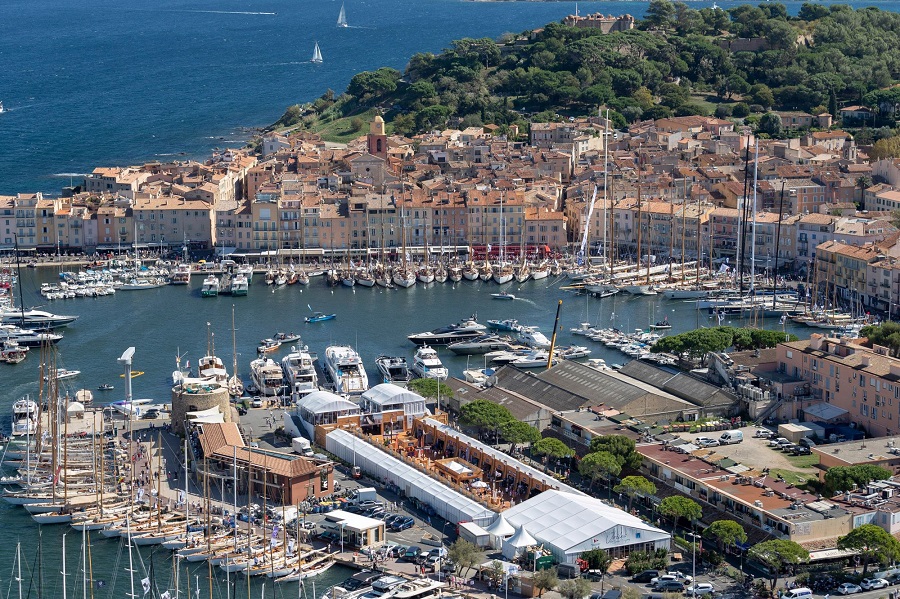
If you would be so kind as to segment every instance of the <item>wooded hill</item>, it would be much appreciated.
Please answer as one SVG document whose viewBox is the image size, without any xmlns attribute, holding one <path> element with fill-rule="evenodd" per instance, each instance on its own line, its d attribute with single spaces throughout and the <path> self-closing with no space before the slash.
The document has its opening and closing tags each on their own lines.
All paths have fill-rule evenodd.
<svg viewBox="0 0 900 599">
<path fill-rule="evenodd" d="M 375 109 L 382 111 L 394 132 L 408 134 L 451 125 L 461 127 L 493 123 L 503 128 L 511 124 L 596 113 L 598 106 L 609 107 L 618 126 L 641 119 L 698 114 L 745 118 L 751 125 L 757 122 L 758 114 L 772 109 L 838 114 L 839 107 L 862 103 L 881 110 L 883 123 L 894 124 L 893 115 L 900 106 L 900 87 L 892 88 L 900 79 L 900 14 L 873 7 L 855 10 L 845 5 L 804 4 L 797 17 L 789 17 L 784 5 L 772 2 L 729 9 L 692 9 L 685 3 L 653 0 L 645 17 L 633 30 L 606 34 L 597 29 L 577 28 L 554 22 L 539 30 L 505 35 L 498 41 L 486 38 L 458 40 L 440 54 L 420 53 L 412 57 L 404 73 L 387 67 L 354 75 L 345 93 L 336 98 L 330 91 L 308 105 L 291 107 L 275 126 L 301 124 L 314 128 Z M 758 38 L 756 51 L 733 51 L 749 46 L 737 38 Z M 359 118 L 351 128 L 363 128 Z"/>
</svg>

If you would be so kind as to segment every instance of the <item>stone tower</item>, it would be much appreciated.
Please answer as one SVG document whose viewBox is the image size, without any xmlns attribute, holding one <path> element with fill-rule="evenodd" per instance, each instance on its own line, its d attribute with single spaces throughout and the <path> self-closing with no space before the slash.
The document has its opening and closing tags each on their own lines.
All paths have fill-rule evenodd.
<svg viewBox="0 0 900 599">
<path fill-rule="evenodd" d="M 379 114 L 373 120 L 370 125 L 370 131 L 367 137 L 367 145 L 369 154 L 385 159 L 387 158 L 387 140 L 385 132 L 385 121 Z"/>
</svg>

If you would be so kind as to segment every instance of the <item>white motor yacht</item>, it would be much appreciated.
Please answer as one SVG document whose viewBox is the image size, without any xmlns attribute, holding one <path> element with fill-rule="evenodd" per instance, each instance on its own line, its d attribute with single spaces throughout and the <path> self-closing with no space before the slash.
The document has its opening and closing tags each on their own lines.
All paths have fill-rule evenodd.
<svg viewBox="0 0 900 599">
<path fill-rule="evenodd" d="M 404 384 L 408 382 L 410 377 L 409 372 L 408 365 L 405 357 L 394 357 L 382 355 L 376 359 L 376 364 L 384 383 Z"/>
<path fill-rule="evenodd" d="M 368 381 L 366 372 L 359 355 L 351 346 L 328 346 L 325 351 L 325 369 L 331 379 L 335 392 L 340 395 L 360 395 L 368 389 Z"/>
<path fill-rule="evenodd" d="M 535 348 L 549 348 L 551 341 L 535 327 L 528 327 L 522 326 L 518 332 L 518 339 L 525 344 Z"/>
<path fill-rule="evenodd" d="M 316 356 L 308 351 L 306 346 L 299 349 L 293 346 L 290 353 L 283 358 L 281 364 L 285 379 L 290 386 L 291 392 L 301 396 L 318 390 L 317 374 L 314 367 Z"/>
<path fill-rule="evenodd" d="M 202 297 L 215 297 L 218 295 L 220 287 L 220 282 L 219 278 L 213 275 L 210 275 L 204 280 L 201 292 Z"/>
<path fill-rule="evenodd" d="M 449 374 L 447 368 L 445 368 L 440 360 L 436 350 L 424 344 L 416 351 L 411 369 L 412 372 L 422 378 L 431 378 L 441 380 L 448 378 Z"/>
<path fill-rule="evenodd" d="M 282 369 L 272 358 L 261 357 L 250 362 L 251 375 L 251 379 L 259 394 L 265 396 L 274 396 L 279 394 L 284 388 L 284 378 Z"/>
</svg>

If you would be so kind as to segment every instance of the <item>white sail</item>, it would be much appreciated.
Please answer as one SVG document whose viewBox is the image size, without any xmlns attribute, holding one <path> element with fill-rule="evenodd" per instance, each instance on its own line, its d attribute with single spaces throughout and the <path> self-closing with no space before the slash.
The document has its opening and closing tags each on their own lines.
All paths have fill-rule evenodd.
<svg viewBox="0 0 900 599">
<path fill-rule="evenodd" d="M 323 61 L 322 55 L 319 46 L 317 42 L 316 42 L 313 55 L 311 61 L 311 62 L 316 63 L 322 63 Z"/>
<path fill-rule="evenodd" d="M 346 18 L 345 9 L 343 3 L 342 4 L 337 22 L 337 26 L 342 27 L 348 27 L 347 19 Z"/>
</svg>

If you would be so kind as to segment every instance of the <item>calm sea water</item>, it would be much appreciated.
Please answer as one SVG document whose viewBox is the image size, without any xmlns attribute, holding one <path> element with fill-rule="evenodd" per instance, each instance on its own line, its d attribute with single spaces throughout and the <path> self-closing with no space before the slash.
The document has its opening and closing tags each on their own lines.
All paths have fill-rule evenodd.
<svg viewBox="0 0 900 599">
<path fill-rule="evenodd" d="M 160 0 L 150 3 L 135 0 L 8 0 L 0 3 L 0 99 L 8 111 L 0 116 L 0 194 L 37 191 L 53 193 L 96 166 L 136 164 L 142 161 L 207 157 L 212 148 L 238 144 L 247 138 L 247 127 L 262 127 L 276 120 L 288 105 L 313 99 L 329 88 L 341 92 L 354 73 L 387 65 L 402 69 L 412 54 L 421 51 L 438 52 L 460 37 L 496 36 L 537 27 L 575 12 L 575 2 L 467 2 L 459 0 L 345 0 L 350 28 L 335 27 L 341 0 Z M 645 2 L 579 2 L 579 12 L 643 15 Z M 318 40 L 325 62 L 317 66 L 308 62 Z M 800 2 L 787 2 L 790 11 L 799 11 Z M 718 4 L 726 8 L 740 3 L 723 0 Z M 897 3 L 883 2 L 878 5 L 893 10 Z M 696 6 L 712 5 L 712 1 L 702 0 Z"/>
</svg>

